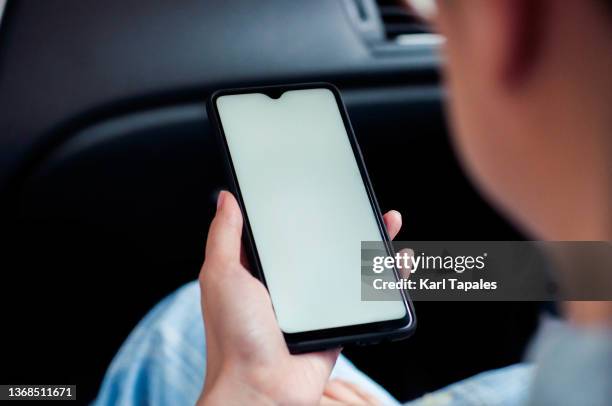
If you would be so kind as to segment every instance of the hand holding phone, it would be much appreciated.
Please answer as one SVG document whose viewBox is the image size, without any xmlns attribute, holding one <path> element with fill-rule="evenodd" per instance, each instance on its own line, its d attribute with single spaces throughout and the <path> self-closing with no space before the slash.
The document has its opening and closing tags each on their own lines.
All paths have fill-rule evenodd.
<svg viewBox="0 0 612 406">
<path fill-rule="evenodd" d="M 219 91 L 212 96 L 208 105 L 209 117 L 215 126 L 226 157 L 230 183 L 244 218 L 244 244 L 254 274 L 269 290 L 276 318 L 291 352 L 312 351 L 355 343 L 369 343 L 402 338 L 411 334 L 416 324 L 412 306 L 405 292 L 396 292 L 396 301 L 364 301 L 361 297 L 361 241 L 381 241 L 390 255 L 392 249 L 359 148 L 338 90 L 330 84 L 317 83 Z"/>
<path fill-rule="evenodd" d="M 233 403 L 238 404 L 276 403 L 287 404 L 318 404 L 324 388 L 339 351 L 335 349 L 325 351 L 294 355 L 290 354 L 278 325 L 267 290 L 264 285 L 249 272 L 241 262 L 241 240 L 243 220 L 238 204 L 230 193 L 222 192 L 219 197 L 217 213 L 210 227 L 206 249 L 206 259 L 200 273 L 201 301 L 206 333 L 207 360 L 206 367 L 206 381 L 199 404 Z M 383 218 L 391 238 L 401 229 L 401 218 L 397 212 L 389 212 Z"/>
</svg>

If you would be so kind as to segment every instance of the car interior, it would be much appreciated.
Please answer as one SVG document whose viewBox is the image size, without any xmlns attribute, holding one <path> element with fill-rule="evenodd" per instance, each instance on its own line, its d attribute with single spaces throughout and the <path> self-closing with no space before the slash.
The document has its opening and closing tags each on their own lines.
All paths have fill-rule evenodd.
<svg viewBox="0 0 612 406">
<path fill-rule="evenodd" d="M 524 238 L 483 200 L 468 181 L 452 151 L 442 104 L 447 95 L 441 86 L 439 49 L 445 42 L 395 0 L 224 1 L 202 0 L 108 0 L 100 3 L 75 0 L 7 0 L 0 23 L 0 223 L 2 250 L 0 382 L 52 382 L 77 384 L 80 401 L 93 401 L 107 366 L 131 330 L 156 303 L 182 285 L 196 279 L 204 256 L 204 245 L 217 191 L 227 188 L 221 150 L 216 145 L 204 104 L 213 91 L 226 88 L 321 81 L 338 85 L 346 105 L 382 210 L 399 209 L 405 222 L 398 240 L 518 240 Z M 511 302 L 415 302 L 419 324 L 415 335 L 404 341 L 343 349 L 348 358 L 401 400 L 408 400 L 475 374 L 520 361 L 538 318 L 539 304 Z"/>
</svg>

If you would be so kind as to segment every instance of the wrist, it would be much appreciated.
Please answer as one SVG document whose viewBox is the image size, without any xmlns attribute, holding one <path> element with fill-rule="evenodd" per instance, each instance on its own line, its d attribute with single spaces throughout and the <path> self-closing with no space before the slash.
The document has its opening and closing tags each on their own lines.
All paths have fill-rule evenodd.
<svg viewBox="0 0 612 406">
<path fill-rule="evenodd" d="M 208 371 L 203 393 L 197 405 L 242 405 L 246 404 L 258 406 L 262 406 L 275 405 L 279 403 L 272 393 L 256 375 L 253 380 L 248 376 L 256 374 L 241 373 L 234 368 L 225 368 L 213 378 L 213 374 L 209 374 Z"/>
<path fill-rule="evenodd" d="M 197 403 L 198 406 L 233 405 L 245 405 L 245 404 L 257 406 L 270 406 L 278 404 L 274 400 L 263 392 L 241 381 L 232 381 L 221 379 L 216 383 L 205 390 Z"/>
</svg>

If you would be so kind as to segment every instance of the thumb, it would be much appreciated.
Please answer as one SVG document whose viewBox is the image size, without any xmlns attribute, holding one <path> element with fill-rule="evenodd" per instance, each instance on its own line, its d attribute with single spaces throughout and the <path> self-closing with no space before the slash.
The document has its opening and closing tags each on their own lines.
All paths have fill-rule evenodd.
<svg viewBox="0 0 612 406">
<path fill-rule="evenodd" d="M 217 212 L 210 226 L 206 246 L 206 260 L 223 264 L 240 263 L 241 247 L 241 240 L 243 220 L 237 201 L 232 194 L 226 191 L 222 191 L 219 195 L 217 203 Z"/>
</svg>

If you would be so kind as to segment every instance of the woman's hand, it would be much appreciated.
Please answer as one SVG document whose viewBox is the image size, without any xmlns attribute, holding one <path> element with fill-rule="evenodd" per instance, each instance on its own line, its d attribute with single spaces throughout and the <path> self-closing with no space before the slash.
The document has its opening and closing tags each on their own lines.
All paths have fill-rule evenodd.
<svg viewBox="0 0 612 406">
<path fill-rule="evenodd" d="M 381 406 L 381 402 L 375 397 L 358 386 L 350 382 L 338 379 L 333 379 L 328 382 L 324 390 L 323 396 L 320 402 L 320 406 L 341 406 L 345 405 L 358 406 Z"/>
<path fill-rule="evenodd" d="M 326 383 L 340 350 L 336 349 L 321 352 L 295 355 L 290 354 L 276 320 L 268 293 L 263 284 L 249 273 L 241 259 L 241 237 L 243 221 L 239 207 L 234 197 L 229 192 L 220 192 L 216 215 L 210 227 L 206 249 L 206 258 L 199 275 L 202 308 L 206 329 L 207 361 L 206 380 L 199 404 L 237 404 L 318 404 L 321 400 Z M 388 212 L 384 218 L 390 235 L 395 237 L 401 226 L 401 217 L 398 212 Z"/>
</svg>

